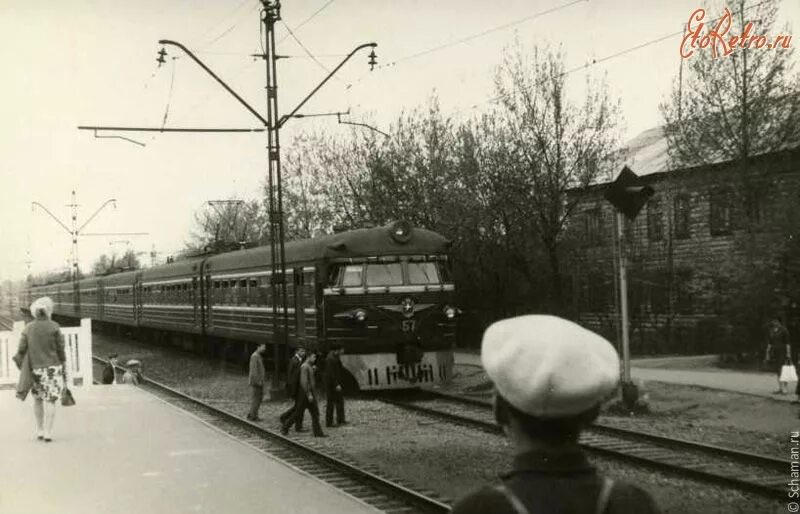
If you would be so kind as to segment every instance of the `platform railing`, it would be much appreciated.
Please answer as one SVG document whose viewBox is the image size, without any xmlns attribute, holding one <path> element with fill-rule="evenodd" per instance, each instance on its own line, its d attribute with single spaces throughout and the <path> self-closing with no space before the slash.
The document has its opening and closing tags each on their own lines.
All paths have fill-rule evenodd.
<svg viewBox="0 0 800 514">
<path fill-rule="evenodd" d="M 91 318 L 83 318 L 79 327 L 61 327 L 65 342 L 65 346 L 67 373 L 71 381 L 71 387 L 86 386 L 93 384 L 92 347 Z M 15 322 L 12 331 L 0 331 L 0 387 L 6 387 L 16 385 L 19 377 L 19 371 L 12 359 L 17 351 L 21 332 L 25 326 L 24 322 Z"/>
</svg>

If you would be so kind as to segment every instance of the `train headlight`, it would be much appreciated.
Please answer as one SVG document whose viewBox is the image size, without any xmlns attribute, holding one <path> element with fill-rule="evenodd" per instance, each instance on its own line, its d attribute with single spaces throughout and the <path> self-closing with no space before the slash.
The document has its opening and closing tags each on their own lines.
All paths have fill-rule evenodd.
<svg viewBox="0 0 800 514">
<path fill-rule="evenodd" d="M 363 309 L 358 309 L 353 313 L 353 317 L 356 321 L 363 322 L 366 320 L 367 316 L 367 312 Z"/>
<path fill-rule="evenodd" d="M 443 310 L 444 316 L 448 319 L 454 319 L 457 313 L 457 309 L 454 307 L 450 306 L 446 306 Z"/>
</svg>

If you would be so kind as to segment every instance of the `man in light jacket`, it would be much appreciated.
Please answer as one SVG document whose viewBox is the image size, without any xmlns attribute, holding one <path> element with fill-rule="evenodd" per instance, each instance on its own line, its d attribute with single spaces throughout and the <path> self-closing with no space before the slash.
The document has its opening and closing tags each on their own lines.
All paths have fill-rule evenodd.
<svg viewBox="0 0 800 514">
<path fill-rule="evenodd" d="M 263 390 L 265 379 L 265 370 L 262 357 L 266 348 L 266 344 L 260 344 L 250 357 L 249 370 L 249 383 L 251 390 L 251 407 L 246 419 L 253 421 L 261 421 L 258 415 L 263 396 Z"/>
</svg>

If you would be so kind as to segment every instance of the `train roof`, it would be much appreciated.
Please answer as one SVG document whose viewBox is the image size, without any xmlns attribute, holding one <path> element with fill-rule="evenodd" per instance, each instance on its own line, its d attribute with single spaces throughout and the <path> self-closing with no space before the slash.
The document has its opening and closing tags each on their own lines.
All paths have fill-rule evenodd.
<svg viewBox="0 0 800 514">
<path fill-rule="evenodd" d="M 195 257 L 149 268 L 142 270 L 142 280 L 152 280 L 172 278 L 176 276 L 191 275 L 199 272 L 199 266 L 203 259 L 202 257 Z"/>
<path fill-rule="evenodd" d="M 136 273 L 140 271 L 134 270 L 132 271 L 128 271 L 117 273 L 112 274 L 101 277 L 105 286 L 132 285 L 134 281 Z"/>
<path fill-rule="evenodd" d="M 406 226 L 407 236 L 403 238 L 397 238 L 393 235 L 398 226 L 397 223 L 387 226 L 354 230 L 305 240 L 288 242 L 285 246 L 286 262 L 309 262 L 326 259 L 367 257 L 377 255 L 404 255 L 439 254 L 447 252 L 451 242 L 438 233 L 425 229 Z M 213 271 L 264 266 L 271 263 L 271 254 L 269 245 L 256 248 L 241 250 L 209 257 L 207 265 Z"/>
</svg>

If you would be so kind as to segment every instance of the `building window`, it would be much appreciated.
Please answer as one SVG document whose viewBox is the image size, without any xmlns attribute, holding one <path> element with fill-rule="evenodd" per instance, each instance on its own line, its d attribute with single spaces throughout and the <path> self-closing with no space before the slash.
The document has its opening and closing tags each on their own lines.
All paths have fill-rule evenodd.
<svg viewBox="0 0 800 514">
<path fill-rule="evenodd" d="M 710 228 L 710 232 L 712 236 L 721 235 L 729 235 L 732 229 L 731 222 L 731 193 L 727 190 L 717 190 L 711 192 L 709 201 L 710 207 L 710 218 L 709 222 Z"/>
<path fill-rule="evenodd" d="M 689 196 L 684 194 L 675 197 L 674 202 L 674 234 L 677 239 L 685 239 L 690 238 L 690 209 Z"/>
<path fill-rule="evenodd" d="M 692 274 L 691 270 L 687 269 L 681 269 L 676 272 L 675 279 L 675 312 L 682 314 L 688 314 L 692 312 L 693 306 L 693 302 L 691 286 Z"/>
<path fill-rule="evenodd" d="M 603 233 L 602 212 L 601 208 L 597 207 L 584 212 L 584 232 L 585 242 L 590 245 L 603 245 Z"/>
<path fill-rule="evenodd" d="M 652 273 L 647 284 L 649 305 L 649 309 L 652 314 L 663 314 L 668 312 L 669 302 L 669 278 L 667 273 L 662 272 Z"/>
<path fill-rule="evenodd" d="M 654 198 L 647 203 L 647 225 L 648 239 L 651 241 L 662 241 L 664 238 L 664 229 L 662 208 L 660 199 Z"/>
</svg>

